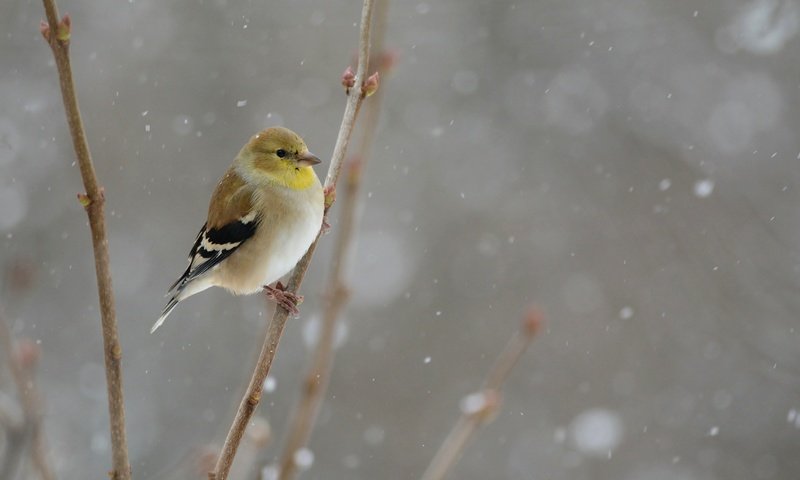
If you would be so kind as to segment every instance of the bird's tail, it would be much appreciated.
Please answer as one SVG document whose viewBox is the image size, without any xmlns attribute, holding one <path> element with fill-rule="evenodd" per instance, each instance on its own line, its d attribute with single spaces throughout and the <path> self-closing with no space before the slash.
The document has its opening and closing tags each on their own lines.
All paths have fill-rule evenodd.
<svg viewBox="0 0 800 480">
<path fill-rule="evenodd" d="M 172 296 L 162 311 L 160 316 L 151 328 L 150 333 L 153 333 L 163 324 L 167 317 L 176 306 L 179 302 L 178 296 L 177 294 Z"/>
<path fill-rule="evenodd" d="M 153 333 L 161 326 L 172 311 L 176 307 L 178 303 L 189 297 L 207 289 L 214 285 L 212 280 L 206 276 L 186 282 L 176 282 L 167 294 L 169 300 L 162 311 L 161 315 L 151 328 L 150 332 Z"/>
</svg>

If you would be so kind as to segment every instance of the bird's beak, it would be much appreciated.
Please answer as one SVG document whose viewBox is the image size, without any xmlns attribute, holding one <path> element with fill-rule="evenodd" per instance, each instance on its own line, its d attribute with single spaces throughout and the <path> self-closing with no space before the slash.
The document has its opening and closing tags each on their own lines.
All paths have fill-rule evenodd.
<svg viewBox="0 0 800 480">
<path fill-rule="evenodd" d="M 309 152 L 304 152 L 306 153 L 300 154 L 297 158 L 297 164 L 301 166 L 312 166 L 321 163 L 321 160 L 317 157 Z"/>
</svg>

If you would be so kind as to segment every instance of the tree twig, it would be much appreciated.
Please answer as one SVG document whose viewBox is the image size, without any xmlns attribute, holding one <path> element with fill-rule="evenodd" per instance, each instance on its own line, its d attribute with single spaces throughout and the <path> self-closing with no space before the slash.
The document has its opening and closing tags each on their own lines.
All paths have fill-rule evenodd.
<svg viewBox="0 0 800 480">
<path fill-rule="evenodd" d="M 0 314 L 0 346 L 6 352 L 9 369 L 19 395 L 25 423 L 24 428 L 25 436 L 29 436 L 31 444 L 31 461 L 42 480 L 55 480 L 55 475 L 47 458 L 42 427 L 42 410 L 40 396 L 34 380 L 34 370 L 39 357 L 39 347 L 29 340 L 27 342 L 19 341 L 15 342 L 7 325 L 4 317 Z"/>
<path fill-rule="evenodd" d="M 538 309 L 531 308 L 524 317 L 521 328 L 514 334 L 498 357 L 492 369 L 486 378 L 482 390 L 464 397 L 461 403 L 462 415 L 452 429 L 422 476 L 422 480 L 443 480 L 451 467 L 457 462 L 467 445 L 478 429 L 493 418 L 501 406 L 501 398 L 500 389 L 510 373 L 541 327 L 542 316 Z"/>
<path fill-rule="evenodd" d="M 301 396 L 289 422 L 288 433 L 279 462 L 278 479 L 289 480 L 295 477 L 298 467 L 295 460 L 297 452 L 307 445 L 328 385 L 333 365 L 335 334 L 339 318 L 349 299 L 349 287 L 344 271 L 348 264 L 359 212 L 359 194 L 364 169 L 369 158 L 380 112 L 381 100 L 385 87 L 385 82 L 365 108 L 362 134 L 358 153 L 349 160 L 345 177 L 345 194 L 337 229 L 338 233 L 331 261 L 331 268 L 324 297 L 325 305 L 319 338 L 316 343 L 308 371 L 305 376 Z M 391 63 L 383 48 L 388 7 L 388 0 L 376 0 L 373 39 L 373 57 L 378 60 L 370 63 L 382 79 L 386 79 L 386 72 Z"/>
<path fill-rule="evenodd" d="M 23 407 L 4 395 L 1 416 L 5 430 L 5 446 L 0 467 L 0 478 L 14 478 L 18 470 L 25 448 L 31 436 L 31 430 L 27 412 Z M 13 358 L 13 341 L 9 330 L 5 322 L 4 318 L 0 318 L 0 348 L 5 352 L 6 360 L 11 377 L 21 398 L 24 393 L 25 382 L 23 378 L 23 373 Z"/>
<path fill-rule="evenodd" d="M 348 167 L 345 195 L 343 202 L 343 213 L 337 226 L 339 232 L 334 249 L 334 258 L 330 282 L 326 295 L 326 302 L 320 335 L 312 357 L 311 365 L 303 383 L 303 396 L 296 408 L 289 423 L 288 434 L 280 462 L 279 480 L 287 480 L 293 477 L 297 469 L 295 458 L 296 451 L 303 448 L 306 444 L 324 394 L 332 365 L 336 321 L 348 300 L 349 291 L 341 276 L 345 251 L 350 243 L 355 222 L 354 211 L 356 200 L 353 183 L 350 179 L 360 167 L 355 163 L 351 163 Z"/>
<path fill-rule="evenodd" d="M 209 473 L 209 480 L 226 480 L 240 442 L 249 421 L 261 399 L 264 381 L 269 372 L 290 311 L 277 305 L 270 324 L 256 366 L 228 433 L 214 470 Z M 354 79 L 355 92 L 348 97 L 332 158 L 324 185 L 326 194 L 325 203 L 325 216 L 335 200 L 335 190 L 355 120 L 363 100 L 369 92 L 369 82 L 365 80 L 369 53 L 373 0 L 363 0 L 359 45 L 359 61 Z M 292 271 L 287 287 L 288 292 L 297 293 L 302 282 L 320 237 L 319 233 L 318 236 Z M 373 87 L 377 89 L 377 77 Z"/>
<path fill-rule="evenodd" d="M 129 480 L 131 476 L 127 447 L 121 365 L 122 351 L 118 336 L 115 308 L 110 269 L 109 252 L 104 213 L 104 192 L 97 179 L 83 125 L 73 81 L 69 52 L 71 21 L 69 15 L 59 18 L 55 0 L 43 0 L 47 22 L 42 22 L 41 31 L 52 50 L 58 73 L 62 97 L 73 145 L 77 158 L 86 193 L 77 195 L 88 215 L 92 239 L 101 317 L 109 411 L 112 454 L 112 469 L 109 475 L 113 480 Z"/>
</svg>

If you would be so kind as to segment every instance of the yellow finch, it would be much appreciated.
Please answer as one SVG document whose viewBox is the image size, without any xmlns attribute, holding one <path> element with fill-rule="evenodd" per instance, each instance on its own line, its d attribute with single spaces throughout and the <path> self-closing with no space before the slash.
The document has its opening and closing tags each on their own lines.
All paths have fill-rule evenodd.
<svg viewBox="0 0 800 480">
<path fill-rule="evenodd" d="M 280 127 L 271 127 L 253 136 L 237 155 L 229 169 L 219 182 L 211 198 L 206 222 L 198 234 L 189 255 L 189 266 L 168 291 L 169 300 L 150 332 L 156 330 L 180 301 L 213 286 L 221 287 L 237 295 L 254 293 L 266 289 L 269 295 L 290 310 L 296 311 L 297 297 L 285 291 L 278 281 L 276 288 L 270 285 L 288 272 L 305 253 L 322 226 L 324 202 L 323 188 L 312 167 L 321 161 L 308 150 L 302 138 L 290 130 Z"/>
</svg>

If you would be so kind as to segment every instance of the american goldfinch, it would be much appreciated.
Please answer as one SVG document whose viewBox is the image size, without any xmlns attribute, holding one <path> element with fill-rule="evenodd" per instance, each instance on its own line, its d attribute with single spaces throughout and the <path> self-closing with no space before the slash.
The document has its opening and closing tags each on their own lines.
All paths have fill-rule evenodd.
<svg viewBox="0 0 800 480">
<path fill-rule="evenodd" d="M 306 252 L 322 227 L 324 203 L 323 189 L 312 167 L 321 161 L 308 150 L 302 138 L 286 128 L 272 126 L 254 135 L 240 151 L 212 194 L 206 222 L 200 230 L 189 255 L 189 266 L 168 291 L 169 300 L 152 328 L 151 333 L 160 327 L 179 302 L 213 286 L 221 287 L 237 295 L 254 293 L 266 289 L 268 294 L 290 310 L 295 309 L 296 297 L 283 291 L 279 281 L 276 288 L 270 285 L 288 272 Z"/>
</svg>

